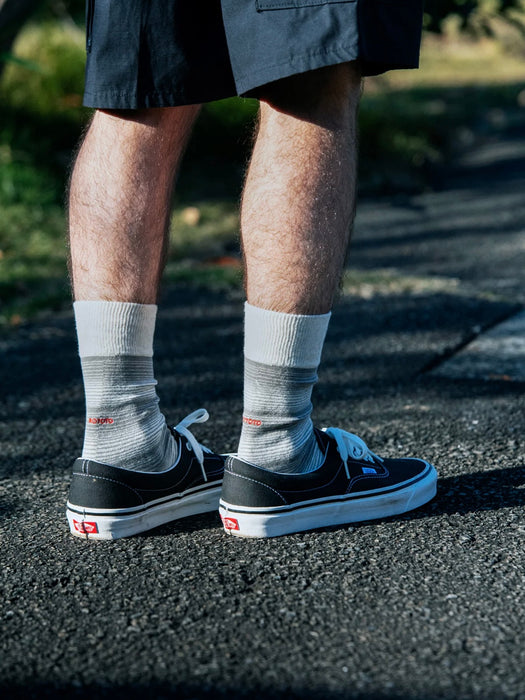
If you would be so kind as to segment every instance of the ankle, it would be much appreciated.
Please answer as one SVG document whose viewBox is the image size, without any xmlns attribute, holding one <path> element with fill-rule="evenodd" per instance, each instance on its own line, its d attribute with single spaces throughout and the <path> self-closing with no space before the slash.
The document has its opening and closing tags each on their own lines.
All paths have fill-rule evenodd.
<svg viewBox="0 0 525 700">
<path fill-rule="evenodd" d="M 263 435 L 259 438 L 251 432 L 251 426 L 244 424 L 239 444 L 238 457 L 242 460 L 254 464 L 259 467 L 271 471 L 285 473 L 306 473 L 317 469 L 322 463 L 324 456 L 318 444 L 311 421 L 307 421 L 307 425 L 298 425 L 293 429 L 289 426 L 276 426 L 265 430 Z"/>
</svg>

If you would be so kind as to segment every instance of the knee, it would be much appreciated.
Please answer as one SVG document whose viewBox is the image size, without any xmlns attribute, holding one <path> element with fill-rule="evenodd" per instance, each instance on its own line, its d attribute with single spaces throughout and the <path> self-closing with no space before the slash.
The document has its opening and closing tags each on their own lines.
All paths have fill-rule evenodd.
<svg viewBox="0 0 525 700">
<path fill-rule="evenodd" d="M 317 122 L 347 120 L 349 115 L 355 112 L 361 95 L 362 77 L 358 62 L 352 62 L 327 67 L 283 79 L 262 87 L 257 95 L 262 103 L 261 112 L 267 108 L 292 115 L 299 118 Z"/>
</svg>

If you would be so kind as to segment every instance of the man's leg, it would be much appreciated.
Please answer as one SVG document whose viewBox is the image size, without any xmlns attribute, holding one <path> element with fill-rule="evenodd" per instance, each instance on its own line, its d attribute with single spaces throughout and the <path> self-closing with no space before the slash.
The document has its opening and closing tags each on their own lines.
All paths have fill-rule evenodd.
<svg viewBox="0 0 525 700">
<path fill-rule="evenodd" d="M 70 221 L 71 270 L 76 301 L 113 301 L 155 305 L 162 268 L 174 178 L 199 108 L 194 105 L 169 109 L 146 110 L 141 112 L 96 112 L 78 155 L 71 180 L 69 213 Z"/>
<path fill-rule="evenodd" d="M 311 397 L 334 296 L 340 280 L 354 208 L 356 160 L 356 111 L 360 90 L 360 76 L 356 64 L 345 64 L 282 81 L 264 95 L 258 135 L 248 174 L 243 202 L 242 229 L 248 302 L 245 311 L 245 380 L 243 424 L 238 455 L 227 460 L 220 509 L 225 529 L 232 534 L 265 537 L 398 514 L 424 504 L 436 494 L 436 472 L 430 464 L 420 459 L 390 460 L 376 457 L 359 437 L 336 428 L 318 431 L 311 424 Z"/>
<path fill-rule="evenodd" d="M 172 190 L 176 170 L 197 112 L 195 106 L 124 114 L 97 112 L 80 150 L 72 177 L 70 195 L 70 231 L 71 263 L 78 334 L 86 395 L 87 412 L 83 457 L 122 467 L 153 471 L 169 468 L 176 460 L 175 443 L 159 410 L 152 365 L 153 337 L 159 281 L 163 266 Z"/>
<path fill-rule="evenodd" d="M 70 201 L 71 270 L 75 297 L 75 311 L 86 398 L 86 424 L 82 458 L 75 463 L 67 514 L 73 533 L 108 538 L 133 534 L 175 518 L 216 508 L 222 458 L 205 457 L 202 448 L 188 430 L 189 424 L 206 419 L 206 411 L 193 414 L 171 431 L 158 407 L 152 357 L 158 287 L 164 259 L 174 177 L 199 107 L 190 106 L 130 113 L 97 112 L 78 155 L 71 182 Z M 190 490 L 185 504 L 180 496 L 187 486 Z"/>
<path fill-rule="evenodd" d="M 248 303 L 246 310 L 245 409 L 239 455 L 261 466 L 279 471 L 308 471 L 319 466 L 322 456 L 313 432 L 310 400 L 332 305 L 344 262 L 354 210 L 357 150 L 356 115 L 361 89 L 360 72 L 356 64 L 343 64 L 294 77 L 276 84 L 261 104 L 260 125 L 244 191 L 242 214 L 242 230 Z"/>
<path fill-rule="evenodd" d="M 246 267 L 247 302 L 261 308 L 293 314 L 323 314 L 330 311 L 345 257 L 354 209 L 357 149 L 356 116 L 361 90 L 361 77 L 357 64 L 342 64 L 286 79 L 267 88 L 267 97 L 262 98 L 258 133 L 244 190 L 242 212 L 242 236 Z"/>
</svg>

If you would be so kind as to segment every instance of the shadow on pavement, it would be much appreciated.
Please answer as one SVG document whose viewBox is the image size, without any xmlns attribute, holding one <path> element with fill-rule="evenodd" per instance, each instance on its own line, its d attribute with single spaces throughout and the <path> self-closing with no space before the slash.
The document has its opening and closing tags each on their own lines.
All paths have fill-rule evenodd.
<svg viewBox="0 0 525 700">
<path fill-rule="evenodd" d="M 336 385 L 357 386 L 361 383 L 388 385 L 388 377 L 396 376 L 396 381 L 411 379 L 445 352 L 449 353 L 472 336 L 473 328 L 480 329 L 491 325 L 521 308 L 512 302 L 480 298 L 475 295 L 436 292 L 420 294 L 379 294 L 370 299 L 350 295 L 339 302 L 329 330 L 321 368 L 322 383 L 331 370 L 337 371 Z M 196 291 L 190 307 L 183 306 L 187 290 L 181 290 L 181 300 L 171 300 L 167 313 L 160 318 L 156 335 L 155 367 L 162 399 L 163 388 L 173 383 L 178 392 L 183 389 L 186 398 L 194 393 L 215 398 L 238 398 L 241 393 L 242 367 L 242 304 L 230 301 L 225 294 Z M 38 416 L 31 405 L 26 405 L 23 399 L 40 395 L 49 414 L 71 415 L 83 401 L 80 368 L 72 319 L 63 318 L 55 324 L 34 324 L 8 339 L 8 347 L 1 349 L 0 384 L 10 407 L 1 420 Z M 387 367 L 398 358 L 395 372 Z"/>
<path fill-rule="evenodd" d="M 525 466 L 522 462 L 514 468 L 510 468 L 444 478 L 439 480 L 437 498 L 430 507 L 432 514 L 460 514 L 525 506 Z"/>
<path fill-rule="evenodd" d="M 357 529 L 382 522 L 411 521 L 422 520 L 443 515 L 465 515 L 478 512 L 495 511 L 508 508 L 525 506 L 525 465 L 521 464 L 514 469 L 506 469 L 442 478 L 438 479 L 437 496 L 428 504 L 399 516 L 388 517 L 383 520 L 365 521 L 337 527 L 321 528 L 315 532 L 334 532 L 352 527 Z"/>
</svg>

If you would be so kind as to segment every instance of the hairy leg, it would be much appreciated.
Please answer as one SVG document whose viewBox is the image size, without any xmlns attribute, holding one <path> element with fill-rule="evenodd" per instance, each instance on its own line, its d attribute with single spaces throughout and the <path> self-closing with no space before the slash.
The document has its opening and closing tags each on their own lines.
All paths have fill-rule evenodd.
<svg viewBox="0 0 525 700">
<path fill-rule="evenodd" d="M 97 112 L 81 148 L 72 177 L 70 196 L 70 224 L 71 268 L 75 299 L 75 313 L 86 399 L 86 418 L 82 458 L 131 470 L 160 471 L 170 468 L 177 460 L 177 447 L 158 405 L 152 359 L 158 285 L 163 266 L 172 189 L 176 171 L 198 107 L 185 107 L 118 113 Z"/>
<path fill-rule="evenodd" d="M 258 132 L 244 191 L 241 221 L 248 303 L 260 308 L 294 314 L 322 314 L 330 310 L 343 267 L 353 215 L 356 172 L 356 113 L 361 90 L 361 77 L 357 64 L 342 64 L 286 79 L 268 87 L 262 97 Z"/>
<path fill-rule="evenodd" d="M 242 229 L 248 303 L 245 310 L 245 347 L 244 417 L 238 453 L 241 459 L 273 471 L 297 473 L 316 470 L 325 459 L 313 431 L 311 397 L 333 300 L 343 267 L 354 208 L 356 157 L 356 112 L 360 94 L 360 73 L 355 65 L 345 64 L 305 74 L 271 85 L 262 97 L 259 129 L 245 188 L 242 212 Z"/>
<path fill-rule="evenodd" d="M 174 177 L 198 110 L 197 105 L 177 108 L 147 110 L 140 112 L 97 112 L 80 149 L 71 180 L 69 213 L 70 221 L 71 272 L 75 299 L 80 300 L 100 300 L 152 304 L 156 302 L 159 281 L 163 266 L 167 226 Z"/>
</svg>

